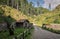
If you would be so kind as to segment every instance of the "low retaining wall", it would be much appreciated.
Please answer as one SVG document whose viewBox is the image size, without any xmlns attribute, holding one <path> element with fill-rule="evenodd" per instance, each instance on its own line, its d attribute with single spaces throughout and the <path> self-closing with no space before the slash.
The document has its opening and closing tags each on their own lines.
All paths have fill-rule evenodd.
<svg viewBox="0 0 60 39">
<path fill-rule="evenodd" d="M 46 24 L 42 27 L 51 28 L 56 30 L 60 30 L 60 24 Z"/>
</svg>

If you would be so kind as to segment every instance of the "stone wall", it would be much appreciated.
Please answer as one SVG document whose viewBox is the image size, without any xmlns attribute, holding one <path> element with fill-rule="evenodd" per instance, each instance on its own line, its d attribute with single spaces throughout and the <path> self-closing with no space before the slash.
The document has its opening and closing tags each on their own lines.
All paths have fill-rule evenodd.
<svg viewBox="0 0 60 39">
<path fill-rule="evenodd" d="M 48 28 L 51 28 L 56 30 L 60 30 L 60 24 L 51 24 L 47 25 L 49 24 L 44 25 Z"/>
<path fill-rule="evenodd" d="M 0 31 L 7 30 L 7 24 L 5 23 L 0 23 Z"/>
</svg>

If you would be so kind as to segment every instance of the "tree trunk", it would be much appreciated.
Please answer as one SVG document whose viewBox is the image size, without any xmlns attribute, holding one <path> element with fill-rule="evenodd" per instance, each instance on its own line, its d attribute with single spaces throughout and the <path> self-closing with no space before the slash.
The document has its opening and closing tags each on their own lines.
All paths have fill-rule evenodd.
<svg viewBox="0 0 60 39">
<path fill-rule="evenodd" d="M 14 0 L 11 0 L 12 4 L 12 7 L 14 7 Z"/>
<path fill-rule="evenodd" d="M 7 4 L 9 7 L 9 0 L 7 0 Z"/>
<path fill-rule="evenodd" d="M 14 31 L 10 28 L 10 24 L 8 23 L 7 22 L 7 26 L 9 33 L 9 35 L 14 35 Z"/>
<path fill-rule="evenodd" d="M 19 4 L 18 0 L 17 1 L 17 10 L 19 10 Z"/>
</svg>

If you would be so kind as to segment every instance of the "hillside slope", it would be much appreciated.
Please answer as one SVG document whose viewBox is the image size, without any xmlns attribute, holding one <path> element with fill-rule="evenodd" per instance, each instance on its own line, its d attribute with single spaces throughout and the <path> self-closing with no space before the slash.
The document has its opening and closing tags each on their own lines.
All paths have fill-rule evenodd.
<svg viewBox="0 0 60 39">
<path fill-rule="evenodd" d="M 59 5 L 50 13 L 52 13 L 51 16 L 47 17 L 46 22 L 49 23 L 55 23 L 60 24 L 60 5 Z M 50 14 L 49 13 L 49 15 L 50 15 Z"/>
<path fill-rule="evenodd" d="M 3 15 L 8 17 L 9 16 L 17 21 L 21 19 L 27 19 L 31 22 L 37 25 L 42 26 L 42 24 L 47 24 L 56 23 L 60 23 L 60 6 L 59 8 L 60 5 L 55 8 L 57 9 L 54 9 L 54 10 L 50 12 L 51 11 L 45 12 L 47 13 L 40 14 L 37 16 L 33 16 L 35 15 L 31 16 L 33 15 L 29 16 L 24 14 L 23 12 L 19 11 L 18 10 L 8 6 L 4 5 L 0 5 L 0 13 L 3 13 Z M 0 21 L 3 21 L 2 17 L 0 15 Z"/>
<path fill-rule="evenodd" d="M 0 5 L 0 14 L 2 12 L 4 16 L 12 16 L 10 17 L 16 20 L 25 19 L 27 19 L 27 16 L 25 15 L 21 12 L 11 7 L 4 5 Z"/>
<path fill-rule="evenodd" d="M 50 24 L 55 23 L 60 24 L 60 5 L 58 5 L 53 11 L 46 13 L 39 15 L 35 18 L 37 19 L 35 20 L 37 25 L 42 26 L 42 24 Z"/>
</svg>

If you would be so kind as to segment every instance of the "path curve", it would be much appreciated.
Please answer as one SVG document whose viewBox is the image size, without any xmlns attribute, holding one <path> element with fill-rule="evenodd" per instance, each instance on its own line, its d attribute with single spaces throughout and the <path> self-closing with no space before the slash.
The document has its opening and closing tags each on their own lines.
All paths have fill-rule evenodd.
<svg viewBox="0 0 60 39">
<path fill-rule="evenodd" d="M 56 34 L 48 31 L 40 28 L 36 26 L 33 27 L 35 28 L 33 33 L 32 34 L 32 39 L 60 39 L 60 34 Z"/>
</svg>

